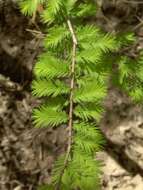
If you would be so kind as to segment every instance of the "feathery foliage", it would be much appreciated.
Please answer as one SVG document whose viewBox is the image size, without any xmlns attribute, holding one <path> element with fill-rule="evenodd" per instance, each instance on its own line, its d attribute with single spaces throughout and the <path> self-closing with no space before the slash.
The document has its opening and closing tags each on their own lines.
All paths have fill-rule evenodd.
<svg viewBox="0 0 143 190">
<path fill-rule="evenodd" d="M 75 0 L 21 0 L 20 5 L 23 13 L 31 16 L 37 9 L 38 3 L 43 4 L 44 10 L 41 14 L 42 21 L 48 25 L 47 34 L 44 41 L 45 52 L 40 56 L 34 69 L 36 79 L 32 83 L 33 94 L 39 97 L 47 98 L 45 103 L 38 108 L 35 108 L 33 112 L 33 119 L 36 127 L 60 127 L 61 124 L 67 124 L 68 136 L 67 150 L 64 155 L 60 156 L 57 160 L 53 169 L 52 184 L 44 186 L 40 190 L 97 190 L 100 186 L 101 163 L 96 160 L 96 153 L 102 148 L 104 141 L 100 132 L 97 127 L 97 125 L 101 118 L 104 111 L 103 106 L 103 101 L 107 93 L 109 74 L 117 84 L 129 92 L 132 97 L 139 100 L 143 95 L 142 91 L 143 77 L 142 73 L 143 67 L 143 59 L 137 61 L 122 55 L 115 56 L 121 46 L 125 47 L 134 42 L 135 38 L 132 34 L 128 33 L 116 37 L 111 34 L 106 34 L 93 24 L 86 24 L 86 19 L 83 23 L 84 19 L 95 15 L 96 11 L 96 6 L 94 1 L 90 0 L 85 0 L 81 1 Z M 117 70 L 115 73 L 112 66 L 117 63 Z M 132 89 L 132 85 L 136 87 Z"/>
<path fill-rule="evenodd" d="M 47 1 L 45 0 L 20 0 L 20 7 L 23 14 L 27 15 L 32 16 L 37 10 L 38 5 L 42 4 Z"/>
<path fill-rule="evenodd" d="M 39 57 L 36 65 L 34 71 L 36 78 L 33 82 L 32 85 L 33 94 L 39 97 L 48 97 L 47 102 L 40 106 L 40 108 L 35 108 L 33 112 L 33 119 L 36 127 L 58 127 L 62 124 L 67 124 L 67 128 L 71 131 L 72 136 L 68 136 L 68 143 L 67 152 L 56 161 L 53 171 L 53 180 L 51 186 L 42 187 L 48 190 L 54 190 L 63 189 L 74 190 L 78 189 L 85 190 L 91 190 L 99 187 L 100 171 L 100 162 L 95 159 L 96 152 L 102 148 L 104 141 L 100 132 L 97 128 L 94 122 L 98 123 L 102 115 L 103 111 L 102 101 L 104 100 L 107 90 L 107 77 L 102 76 L 94 67 L 101 62 L 103 57 L 106 53 L 111 52 L 116 49 L 116 41 L 114 36 L 102 32 L 94 25 L 82 25 L 82 19 L 95 14 L 96 8 L 95 3 L 91 1 L 83 1 L 80 3 L 76 0 L 51 0 L 47 1 L 42 1 L 39 3 L 44 3 L 45 10 L 43 12 L 41 16 L 42 20 L 49 25 L 48 33 L 44 39 L 45 52 Z M 36 2 L 31 9 L 26 8 L 31 4 L 23 0 L 22 7 L 22 12 L 31 15 L 36 10 L 35 6 L 40 2 Z M 77 38 L 75 62 L 73 60 L 73 47 L 74 43 L 73 38 L 73 34 Z M 72 121 L 69 116 L 70 108 L 72 111 Z M 74 70 L 72 66 L 73 61 L 75 65 Z M 72 90 L 71 86 L 72 82 L 74 85 Z M 68 22 L 70 21 L 70 28 Z"/>
<path fill-rule="evenodd" d="M 39 78 L 44 78 L 48 79 L 64 77 L 68 76 L 69 70 L 69 68 L 68 63 L 63 60 L 58 59 L 53 56 L 52 56 L 49 54 L 48 54 L 45 53 L 40 56 L 34 69 L 35 73 L 38 79 Z"/>
<path fill-rule="evenodd" d="M 60 111 L 56 109 L 55 108 L 55 107 L 44 106 L 44 105 L 38 109 L 35 109 L 33 114 L 34 122 L 35 126 L 40 127 L 48 127 L 46 126 L 52 127 L 60 125 L 58 124 L 66 123 L 68 118 L 67 117 L 66 113 L 62 111 Z"/>
<path fill-rule="evenodd" d="M 113 80 L 115 84 L 123 90 L 130 96 L 132 100 L 138 103 L 141 103 L 143 99 L 143 59 L 142 52 L 140 52 L 140 54 L 135 58 L 133 58 L 125 56 L 120 56 L 116 59 L 116 63 L 118 67 L 118 70 L 114 73 L 112 73 Z"/>
</svg>

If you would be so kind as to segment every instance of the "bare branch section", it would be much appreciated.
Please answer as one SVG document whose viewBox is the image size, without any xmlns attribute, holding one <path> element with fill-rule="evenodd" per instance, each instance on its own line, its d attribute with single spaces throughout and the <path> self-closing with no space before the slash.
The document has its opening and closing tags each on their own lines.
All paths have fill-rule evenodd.
<svg viewBox="0 0 143 190">
<path fill-rule="evenodd" d="M 75 72 L 76 56 L 77 39 L 72 25 L 72 24 L 70 20 L 67 20 L 67 24 L 70 32 L 72 36 L 73 45 L 72 52 L 72 56 L 71 73 L 70 90 L 70 98 L 69 115 L 69 121 L 67 131 L 68 129 L 68 145 L 66 154 L 64 162 L 64 165 L 59 178 L 59 183 L 57 185 L 56 190 L 60 190 L 60 186 L 62 177 L 67 166 L 69 157 L 70 155 L 72 143 L 72 137 L 73 121 L 73 92 L 75 84 Z"/>
</svg>

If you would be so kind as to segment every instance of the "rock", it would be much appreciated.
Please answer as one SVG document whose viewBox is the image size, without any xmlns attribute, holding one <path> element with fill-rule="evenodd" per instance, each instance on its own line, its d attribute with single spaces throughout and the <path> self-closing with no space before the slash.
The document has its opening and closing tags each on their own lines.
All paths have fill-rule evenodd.
<svg viewBox="0 0 143 190">
<path fill-rule="evenodd" d="M 113 89 L 111 94 L 109 94 L 107 108 L 107 115 L 105 115 L 104 119 L 101 124 L 101 128 L 103 131 L 107 139 L 107 145 L 106 152 L 104 152 L 105 156 L 102 156 L 105 164 L 103 168 L 104 177 L 103 178 L 103 186 L 102 190 L 116 189 L 119 190 L 143 190 L 143 176 L 142 178 L 143 170 L 143 114 L 143 110 L 141 106 L 136 105 L 132 105 L 130 101 L 125 101 L 126 97 L 123 96 L 116 91 L 114 92 Z M 113 100 L 120 98 L 120 104 L 118 104 Z M 126 110 L 123 116 L 122 110 Z M 106 122 L 106 117 L 108 118 L 108 122 Z M 116 111 L 112 112 L 114 111 L 116 107 Z"/>
</svg>

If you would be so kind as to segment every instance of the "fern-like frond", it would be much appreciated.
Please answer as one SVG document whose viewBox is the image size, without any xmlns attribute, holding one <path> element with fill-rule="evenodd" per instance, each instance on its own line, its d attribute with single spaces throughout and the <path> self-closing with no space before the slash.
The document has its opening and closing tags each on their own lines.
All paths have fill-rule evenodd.
<svg viewBox="0 0 143 190">
<path fill-rule="evenodd" d="M 102 137 L 101 133 L 97 127 L 95 127 L 95 125 L 83 122 L 76 122 L 78 123 L 74 123 L 75 136 L 74 141 L 74 146 L 75 146 L 80 149 L 81 149 L 81 151 L 85 152 L 92 155 L 97 151 L 99 151 L 102 147 L 102 146 L 105 142 Z"/>
<path fill-rule="evenodd" d="M 90 48 L 90 45 L 93 48 L 95 48 L 95 51 L 99 51 L 100 50 L 106 53 L 110 51 L 116 50 L 117 48 L 117 42 L 115 36 L 108 33 L 109 34 L 104 34 L 98 27 L 91 25 L 85 25 L 87 26 L 78 27 L 77 31 L 78 39 L 80 43 L 80 47 L 81 45 L 85 50 Z"/>
<path fill-rule="evenodd" d="M 63 176 L 62 181 L 65 186 L 68 186 L 70 183 L 70 188 L 73 189 L 80 189 L 89 190 L 94 190 L 99 188 L 100 170 L 100 163 L 94 159 L 92 159 L 89 155 L 80 153 L 80 149 L 76 149 L 72 160 L 69 164 L 68 168 L 65 171 Z"/>
<path fill-rule="evenodd" d="M 86 3 L 81 3 L 77 8 L 75 13 L 75 17 L 84 19 L 86 17 L 92 16 L 96 15 L 97 7 L 95 6 L 95 2 L 94 4 L 90 2 L 88 4 Z"/>
<path fill-rule="evenodd" d="M 55 26 L 48 30 L 48 32 L 47 36 L 46 36 L 44 41 L 46 42 L 44 43 L 46 48 L 56 48 L 58 45 L 60 43 L 68 37 L 70 36 L 69 32 L 65 26 Z"/>
<path fill-rule="evenodd" d="M 34 69 L 34 72 L 37 78 L 41 78 L 46 77 L 44 78 L 51 79 L 56 77 L 58 78 L 67 76 L 69 72 L 69 68 L 68 64 L 64 61 L 56 58 L 55 57 L 48 54 L 49 53 L 45 53 L 40 56 L 38 61 Z"/>
<path fill-rule="evenodd" d="M 65 0 L 64 3 L 64 4 L 66 11 L 67 15 L 70 15 L 68 16 L 72 15 L 73 11 L 72 11 L 75 5 L 78 0 Z"/>
<path fill-rule="evenodd" d="M 141 102 L 143 99 L 143 86 L 141 87 L 135 87 L 131 90 L 128 92 L 130 96 L 132 99 L 133 100 L 136 102 Z"/>
<path fill-rule="evenodd" d="M 77 53 L 77 63 L 80 63 L 85 64 L 89 62 L 90 63 L 93 65 L 93 63 L 95 67 L 96 65 L 102 58 L 103 54 L 100 49 L 94 49 L 91 45 L 89 48 L 85 50 L 81 50 L 78 52 Z"/>
<path fill-rule="evenodd" d="M 43 22 L 48 23 L 52 23 L 55 19 L 55 18 L 60 11 L 61 9 L 62 11 L 63 5 L 64 5 L 63 0 L 48 0 L 47 6 L 45 10 L 44 10 L 42 15 L 43 21 Z M 63 18 L 63 15 L 62 16 Z M 60 18 L 59 19 L 60 21 Z"/>
<path fill-rule="evenodd" d="M 83 120 L 87 121 L 90 120 L 97 120 L 95 121 L 99 122 L 102 116 L 103 111 L 104 111 L 103 107 L 99 104 L 93 103 L 85 103 L 87 104 L 78 105 L 75 109 L 74 111 L 75 115 Z"/>
<path fill-rule="evenodd" d="M 135 74 L 135 66 L 136 62 L 132 60 L 127 57 L 123 56 L 122 58 L 121 56 L 121 59 L 119 63 L 119 80 L 121 85 L 124 81 L 124 79 L 128 79 L 126 78 L 134 74 Z"/>
<path fill-rule="evenodd" d="M 96 49 L 98 49 L 98 48 L 102 50 L 103 52 L 108 53 L 109 51 L 113 51 L 113 50 L 115 51 L 117 49 L 116 38 L 110 34 L 105 34 L 107 35 L 101 35 L 95 43 L 93 43 L 93 47 Z"/>
<path fill-rule="evenodd" d="M 47 105 L 47 107 L 51 107 L 55 110 L 57 110 L 57 111 L 62 109 L 67 106 L 68 106 L 69 102 L 66 98 L 61 95 L 61 96 L 54 97 L 50 97 L 46 99 L 44 103 L 46 108 Z"/>
<path fill-rule="evenodd" d="M 61 173 L 63 170 L 63 168 L 65 160 L 65 154 L 61 155 L 55 162 L 54 167 L 52 171 L 52 181 L 53 185 L 56 185 L 59 181 L 60 175 L 61 177 Z"/>
<path fill-rule="evenodd" d="M 69 93 L 69 87 L 65 85 L 65 83 L 58 80 L 55 81 L 43 79 L 41 79 L 33 81 L 32 87 L 33 95 L 40 97 L 45 96 L 50 96 L 55 97 L 62 94 L 66 94 Z"/>
<path fill-rule="evenodd" d="M 130 86 L 138 84 L 140 80 L 139 77 L 140 79 L 140 70 L 142 67 L 139 62 L 135 59 L 130 58 L 126 56 L 120 56 L 120 57 L 117 63 L 118 63 L 118 72 L 115 77 L 117 79 L 118 76 L 118 83 L 122 86 L 126 86 L 127 88 L 128 84 Z"/>
<path fill-rule="evenodd" d="M 118 48 L 120 48 L 124 46 L 128 46 L 134 43 L 136 40 L 135 34 L 132 32 L 126 32 L 121 34 L 120 32 L 117 36 L 116 34 L 116 43 Z"/>
<path fill-rule="evenodd" d="M 73 139 L 75 143 L 74 147 L 76 147 L 76 146 L 82 151 L 88 154 L 93 154 L 93 152 L 101 150 L 101 148 L 100 144 L 96 144 L 93 139 L 86 139 L 86 137 L 79 135 L 75 135 L 74 139 Z"/>
<path fill-rule="evenodd" d="M 95 87 L 97 85 L 101 86 L 100 85 L 104 87 L 106 90 L 106 86 L 105 81 L 107 81 L 107 76 L 103 74 L 105 73 L 99 73 L 95 71 L 88 73 L 86 73 L 86 74 L 82 76 L 78 79 L 77 80 L 78 87 L 79 89 L 82 88 L 86 87 L 87 83 L 90 84 L 94 83 Z"/>
<path fill-rule="evenodd" d="M 36 12 L 38 5 L 43 3 L 47 0 L 20 0 L 20 7 L 23 14 L 27 15 L 32 16 L 34 12 Z"/>
<path fill-rule="evenodd" d="M 82 136 L 86 137 L 86 139 L 94 139 L 95 144 L 97 143 L 102 145 L 103 143 L 104 145 L 104 141 L 103 136 L 102 136 L 100 131 L 99 128 L 96 127 L 94 123 L 93 125 L 91 122 L 91 124 L 84 122 L 75 122 L 73 126 L 74 129 L 76 133 L 81 135 Z"/>
<path fill-rule="evenodd" d="M 94 48 L 95 51 L 99 51 L 100 53 L 100 51 L 105 53 L 109 53 L 110 51 L 114 51 L 118 48 L 117 46 L 115 37 L 110 34 L 105 34 L 107 35 L 100 35 L 93 37 L 91 43 L 88 39 L 88 43 L 86 40 L 82 43 L 81 44 L 82 47 L 86 50 L 86 49 L 88 50 L 90 48 Z"/>
<path fill-rule="evenodd" d="M 94 190 L 96 186 L 96 189 L 98 189 L 99 185 L 99 181 L 101 172 L 100 169 L 101 165 L 99 161 L 97 161 L 87 154 L 82 153 L 80 149 L 75 149 L 75 151 L 73 155 L 73 160 L 69 159 L 68 166 L 67 168 L 66 168 L 61 180 L 61 189 L 66 190 L 70 190 L 80 188 L 80 189 L 89 190 Z M 59 180 L 60 171 L 62 171 L 62 169 L 64 161 L 64 156 L 61 156 L 56 162 L 53 171 L 53 184 L 57 184 Z"/>
<path fill-rule="evenodd" d="M 64 190 L 97 190 L 99 186 L 100 172 L 100 162 L 96 161 L 95 156 L 97 151 L 101 149 L 104 142 L 102 136 L 93 123 L 99 124 L 98 123 L 102 116 L 104 110 L 102 106 L 105 97 L 107 93 L 107 82 L 108 80 L 107 73 L 104 69 L 104 64 L 108 64 L 107 56 L 105 59 L 105 54 L 117 49 L 116 40 L 114 36 L 110 34 L 104 34 L 103 32 L 93 25 L 87 25 L 85 24 L 89 17 L 95 15 L 96 9 L 95 2 L 91 0 L 35 0 L 25 0 L 26 4 L 21 4 L 24 13 L 31 15 L 37 11 L 37 6 L 42 3 L 44 9 L 41 14 L 42 21 L 48 25 L 47 35 L 45 36 L 44 43 L 45 50 L 49 50 L 40 56 L 34 69 L 36 79 L 33 81 L 32 86 L 33 95 L 42 98 L 44 103 L 38 108 L 34 109 L 33 114 L 33 121 L 36 127 L 59 127 L 63 124 L 67 127 L 68 131 L 67 136 L 66 152 L 56 162 L 52 172 L 51 185 L 46 186 L 41 190 L 53 190 L 57 189 Z M 112 70 L 112 64 L 110 63 L 111 69 L 107 70 Z"/>
<path fill-rule="evenodd" d="M 105 98 L 107 92 L 106 87 L 104 83 L 100 83 L 100 82 L 96 80 L 92 80 L 94 81 L 88 82 L 84 81 L 86 82 L 78 89 L 77 88 L 74 94 L 74 102 L 93 102 L 101 100 L 103 100 L 103 98 Z"/>
<path fill-rule="evenodd" d="M 96 38 L 97 40 L 98 38 L 101 33 L 100 29 L 96 26 L 94 25 L 87 25 L 85 26 L 78 26 L 76 32 L 77 32 L 78 40 L 80 43 L 81 45 L 81 43 L 85 43 L 85 42 L 89 44 L 87 45 L 91 44 L 89 42 L 93 43 L 91 42 L 93 42 L 92 40 Z"/>
<path fill-rule="evenodd" d="M 65 112 L 53 109 L 52 107 L 42 106 L 39 108 L 34 110 L 33 113 L 33 117 L 34 123 L 36 127 L 54 127 L 67 122 L 68 118 L 67 114 Z"/>
</svg>

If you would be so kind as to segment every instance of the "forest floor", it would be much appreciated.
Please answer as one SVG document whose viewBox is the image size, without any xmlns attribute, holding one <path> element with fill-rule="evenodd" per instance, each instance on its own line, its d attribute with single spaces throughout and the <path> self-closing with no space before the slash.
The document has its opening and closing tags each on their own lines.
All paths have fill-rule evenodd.
<svg viewBox="0 0 143 190">
<path fill-rule="evenodd" d="M 42 49 L 42 41 L 37 34 L 31 32 L 36 29 L 34 25 L 32 25 L 28 19 L 21 15 L 14 1 L 5 0 L 0 2 L 0 190 L 36 190 L 37 186 L 41 184 L 50 182 L 51 169 L 54 161 L 58 154 L 63 151 L 65 140 L 64 128 L 55 130 L 43 129 L 37 129 L 33 128 L 31 118 L 32 108 L 39 104 L 39 100 L 33 98 L 30 91 L 30 87 L 32 76 L 32 68 L 35 62 L 37 56 Z M 132 103 L 128 97 L 114 87 L 110 87 L 108 95 L 105 101 L 106 111 L 100 124 L 100 127 L 107 141 L 104 151 L 99 153 L 98 157 L 103 160 L 102 190 L 143 190 L 143 107 Z M 96 22 L 107 31 L 112 32 L 128 29 L 135 32 L 137 36 L 137 43 L 130 53 L 134 53 L 138 50 L 143 48 L 143 5 L 136 3 L 128 3 L 122 0 L 113 2 L 106 0 L 102 7 L 102 12 L 99 11 Z"/>
</svg>

